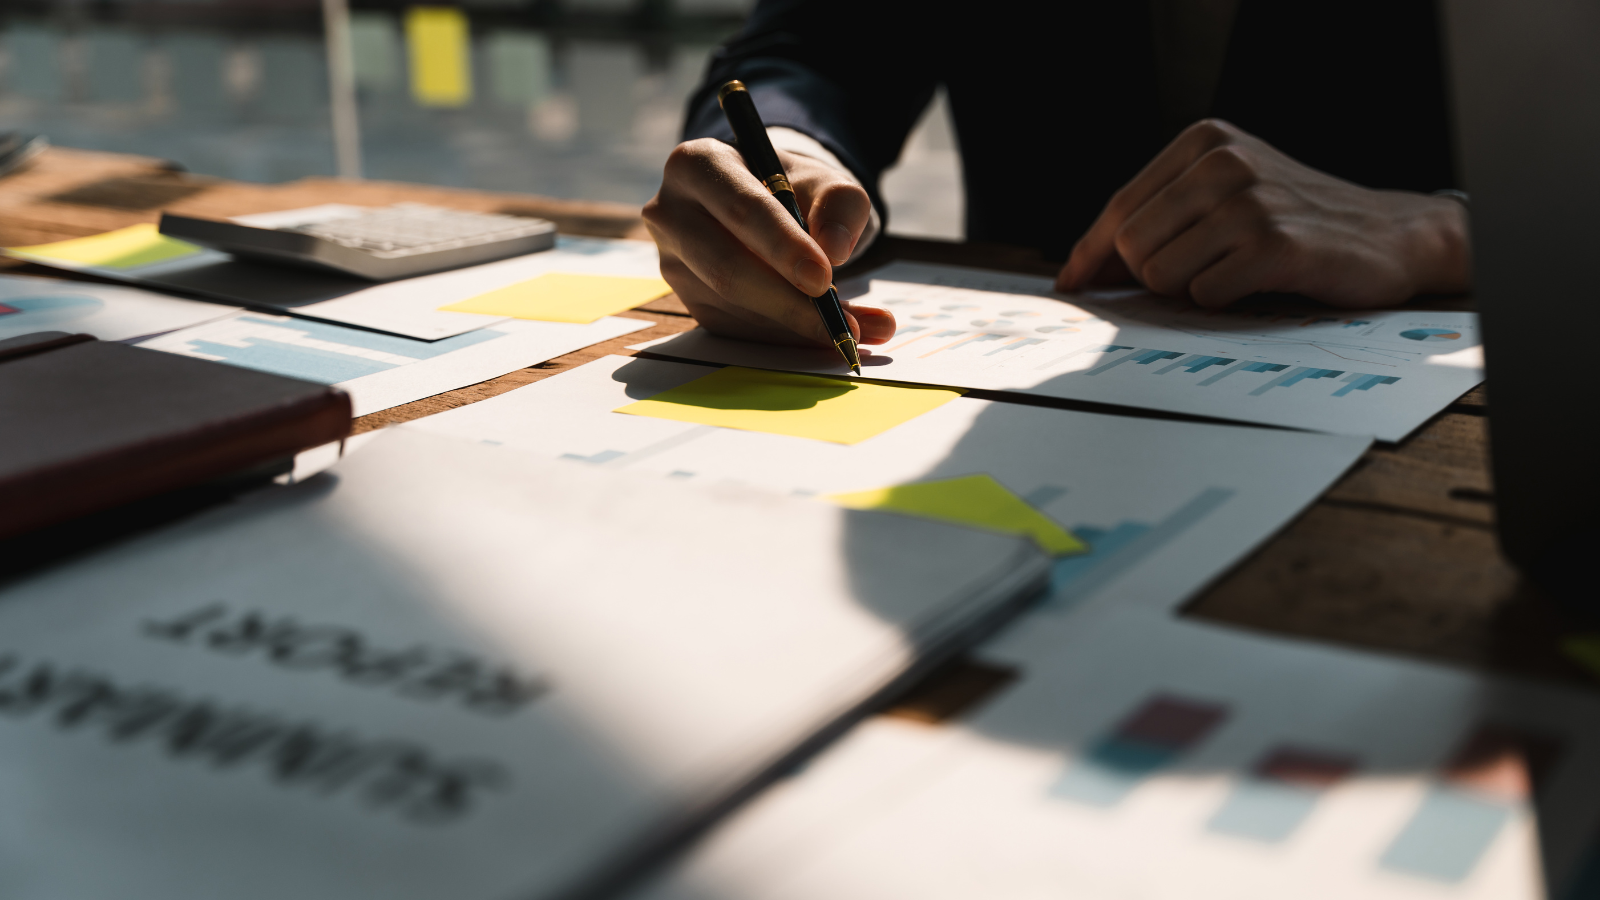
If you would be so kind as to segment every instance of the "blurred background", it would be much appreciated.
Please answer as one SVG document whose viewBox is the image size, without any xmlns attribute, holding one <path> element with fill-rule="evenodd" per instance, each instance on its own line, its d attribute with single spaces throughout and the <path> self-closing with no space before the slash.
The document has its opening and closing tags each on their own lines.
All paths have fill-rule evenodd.
<svg viewBox="0 0 1600 900">
<path fill-rule="evenodd" d="M 361 175 L 369 178 L 641 204 L 657 190 L 665 157 L 678 140 L 687 96 L 699 81 L 712 48 L 736 32 L 755 0 L 467 0 L 453 5 L 417 6 L 380 0 L 349 0 L 348 24 Z M 138 154 L 172 160 L 194 172 L 263 183 L 339 173 L 332 122 L 324 12 L 320 0 L 0 0 L 0 129 L 44 133 L 55 145 Z M 941 100 L 935 100 L 885 184 L 892 232 L 960 240 L 962 216 L 957 149 Z"/>
</svg>

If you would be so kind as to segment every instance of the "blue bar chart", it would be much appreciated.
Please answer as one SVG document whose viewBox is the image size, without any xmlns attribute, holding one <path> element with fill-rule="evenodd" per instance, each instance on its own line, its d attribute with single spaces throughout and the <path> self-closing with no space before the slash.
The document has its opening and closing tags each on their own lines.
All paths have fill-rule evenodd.
<svg viewBox="0 0 1600 900">
<path fill-rule="evenodd" d="M 1234 787 L 1228 798 L 1206 826 L 1211 832 L 1268 843 L 1285 841 L 1310 816 L 1324 793 L 1344 779 L 1357 767 L 1357 757 L 1350 755 L 1284 744 L 1268 751 Z"/>
<path fill-rule="evenodd" d="M 1427 790 L 1418 808 L 1383 853 L 1379 863 L 1382 868 L 1442 883 L 1456 883 L 1468 878 L 1504 827 L 1531 799 L 1535 779 L 1560 753 L 1560 745 L 1553 740 L 1486 723 L 1468 736 Z"/>
</svg>

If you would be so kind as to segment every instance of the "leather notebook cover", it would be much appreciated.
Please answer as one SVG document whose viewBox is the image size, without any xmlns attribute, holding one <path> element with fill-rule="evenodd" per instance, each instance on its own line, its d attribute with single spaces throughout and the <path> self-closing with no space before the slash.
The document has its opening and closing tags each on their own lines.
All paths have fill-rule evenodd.
<svg viewBox="0 0 1600 900">
<path fill-rule="evenodd" d="M 302 450 L 343 439 L 352 425 L 349 396 L 329 386 L 62 332 L 45 332 L 0 341 L 0 539 L 177 488 L 201 483 L 289 457 Z"/>
</svg>

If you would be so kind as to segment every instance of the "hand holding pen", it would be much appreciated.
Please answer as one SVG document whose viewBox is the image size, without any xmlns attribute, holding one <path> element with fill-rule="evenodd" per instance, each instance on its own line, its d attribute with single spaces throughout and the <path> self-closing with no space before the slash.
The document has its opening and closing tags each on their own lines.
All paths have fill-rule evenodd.
<svg viewBox="0 0 1600 900">
<path fill-rule="evenodd" d="M 726 336 L 766 342 L 834 348 L 833 338 L 811 298 L 826 295 L 833 267 L 847 260 L 867 223 L 871 205 L 864 190 L 841 171 L 806 156 L 778 152 L 780 166 L 785 172 L 804 226 L 762 182 L 734 147 L 711 138 L 680 144 L 667 163 L 662 190 L 645 208 L 645 219 L 661 250 L 663 275 L 705 328 Z M 885 343 L 895 332 L 894 318 L 886 310 L 841 303 L 846 324 L 857 341 L 866 345 Z"/>
</svg>

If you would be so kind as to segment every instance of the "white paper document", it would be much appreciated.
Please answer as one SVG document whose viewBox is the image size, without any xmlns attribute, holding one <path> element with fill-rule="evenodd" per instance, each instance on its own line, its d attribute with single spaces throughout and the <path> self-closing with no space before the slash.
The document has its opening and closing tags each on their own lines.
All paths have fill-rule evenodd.
<svg viewBox="0 0 1600 900">
<path fill-rule="evenodd" d="M 112 287 L 99 284 L 0 274 L 0 340 L 41 331 L 61 331 L 90 334 L 101 340 L 121 341 L 162 333 L 225 317 L 239 308 L 173 297 L 135 289 Z"/>
<path fill-rule="evenodd" d="M 1047 571 L 1044 556 L 1024 540 L 876 513 L 846 511 L 747 489 L 698 490 L 653 477 L 561 466 L 519 453 L 413 433 L 389 433 L 310 482 L 259 492 L 232 505 L 6 586 L 0 595 L 0 897 L 30 900 L 281 900 L 554 898 L 597 887 L 654 853 L 927 660 L 958 650 L 974 631 L 1028 599 Z"/>
<path fill-rule="evenodd" d="M 508 319 L 494 325 L 433 342 L 344 327 L 302 318 L 247 312 L 143 342 L 140 346 L 338 386 L 349 393 L 357 417 L 493 378 L 650 326 L 651 321 L 620 317 L 604 317 L 588 325 Z"/>
<path fill-rule="evenodd" d="M 614 409 L 705 375 L 707 366 L 607 356 L 567 372 L 480 402 L 408 423 L 404 428 L 521 448 L 581 465 L 651 472 L 692 483 L 743 483 L 806 496 L 875 489 L 923 481 L 986 473 L 1089 544 L 1091 553 L 1059 559 L 1053 571 L 1054 596 L 1041 614 L 1048 616 L 1110 590 L 1125 602 L 1165 609 L 1178 604 L 1291 520 L 1360 457 L 1369 439 L 1095 414 L 960 398 L 858 444 L 849 445 L 614 413 Z"/>
<path fill-rule="evenodd" d="M 1600 701 L 1583 691 L 1478 677 L 1442 667 L 1268 638 L 1139 612 L 1115 611 L 1058 633 L 1048 652 L 1030 656 L 1019 680 L 964 721 L 941 727 L 881 719 L 866 723 L 805 769 L 720 825 L 670 872 L 629 895 L 627 900 L 972 900 L 1123 900 L 1542 900 L 1566 897 L 1600 817 Z"/>
<path fill-rule="evenodd" d="M 894 338 L 862 361 L 866 378 L 1019 392 L 1397 441 L 1483 380 L 1481 344 L 1475 313 L 1401 310 L 1343 311 L 1326 308 L 1302 312 L 1208 311 L 1134 290 L 1073 297 L 1051 293 L 1051 279 L 940 265 L 898 262 L 863 277 L 867 284 L 840 285 L 856 301 L 893 310 L 900 326 Z M 699 329 L 642 346 L 664 356 L 783 370 L 847 374 L 836 353 L 732 341 Z"/>
<path fill-rule="evenodd" d="M 11 250 L 10 256 L 150 287 L 174 289 L 258 309 L 284 311 L 425 340 L 435 340 L 486 327 L 504 319 L 479 314 L 443 311 L 439 308 L 551 272 L 659 278 L 659 258 L 653 242 L 558 235 L 556 249 L 382 284 L 315 268 L 235 260 L 230 254 L 208 249 L 154 263 L 117 268 L 73 263 Z M 237 221 L 269 227 L 282 217 L 304 218 L 304 209 L 242 218 Z"/>
</svg>

